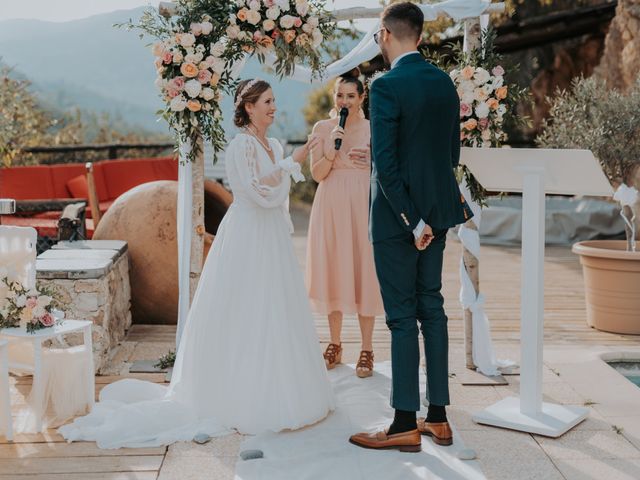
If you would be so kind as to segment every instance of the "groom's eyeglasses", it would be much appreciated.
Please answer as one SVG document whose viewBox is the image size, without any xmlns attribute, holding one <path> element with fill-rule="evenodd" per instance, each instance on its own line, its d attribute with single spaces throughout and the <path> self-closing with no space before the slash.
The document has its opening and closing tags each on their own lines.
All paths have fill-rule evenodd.
<svg viewBox="0 0 640 480">
<path fill-rule="evenodd" d="M 379 44 L 379 36 L 382 31 L 387 30 L 386 27 L 383 27 L 373 34 L 373 38 L 376 44 Z"/>
</svg>

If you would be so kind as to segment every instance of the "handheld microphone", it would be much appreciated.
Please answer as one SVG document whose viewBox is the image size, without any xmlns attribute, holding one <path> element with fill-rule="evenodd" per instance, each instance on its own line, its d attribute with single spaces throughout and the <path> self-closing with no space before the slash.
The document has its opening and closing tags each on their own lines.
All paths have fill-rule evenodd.
<svg viewBox="0 0 640 480">
<path fill-rule="evenodd" d="M 339 123 L 340 128 L 344 128 L 349 112 L 349 110 L 345 107 L 344 107 L 340 110 L 339 115 L 340 116 Z M 335 140 L 335 150 L 339 150 L 342 144 L 342 140 L 343 139 L 339 138 Z"/>
</svg>

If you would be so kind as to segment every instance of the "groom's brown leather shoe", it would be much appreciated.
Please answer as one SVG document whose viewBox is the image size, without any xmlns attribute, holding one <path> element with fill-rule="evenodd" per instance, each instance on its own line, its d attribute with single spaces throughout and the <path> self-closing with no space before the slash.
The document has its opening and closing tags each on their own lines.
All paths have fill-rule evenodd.
<svg viewBox="0 0 640 480">
<path fill-rule="evenodd" d="M 430 422 L 426 422 L 425 418 L 421 417 L 417 419 L 418 431 L 423 435 L 430 436 L 436 444 L 444 446 L 452 445 L 453 439 L 452 431 L 448 422 L 442 422 L 438 423 Z"/>
<path fill-rule="evenodd" d="M 415 429 L 410 431 L 389 435 L 384 431 L 380 431 L 372 434 L 366 433 L 359 433 L 350 437 L 349 441 L 353 444 L 364 448 L 373 449 L 396 449 L 402 452 L 421 452 L 421 439 L 419 430 Z"/>
</svg>

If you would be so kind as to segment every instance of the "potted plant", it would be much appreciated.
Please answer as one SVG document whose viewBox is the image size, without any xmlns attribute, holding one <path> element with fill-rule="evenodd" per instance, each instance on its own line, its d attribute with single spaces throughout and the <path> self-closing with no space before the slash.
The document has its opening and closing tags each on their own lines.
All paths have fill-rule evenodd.
<svg viewBox="0 0 640 480">
<path fill-rule="evenodd" d="M 607 89 L 604 83 L 594 78 L 573 80 L 571 91 L 558 91 L 552 102 L 549 120 L 545 122 L 543 133 L 537 139 L 538 145 L 548 148 L 578 148 L 591 150 L 598 160 L 616 192 L 613 198 L 621 204 L 621 215 L 625 222 L 626 240 L 598 240 L 575 243 L 572 251 L 579 255 L 584 274 L 588 324 L 600 330 L 626 334 L 640 334 L 640 252 L 635 248 L 640 232 L 640 200 L 638 193 L 640 186 L 640 78 L 627 93 Z"/>
</svg>

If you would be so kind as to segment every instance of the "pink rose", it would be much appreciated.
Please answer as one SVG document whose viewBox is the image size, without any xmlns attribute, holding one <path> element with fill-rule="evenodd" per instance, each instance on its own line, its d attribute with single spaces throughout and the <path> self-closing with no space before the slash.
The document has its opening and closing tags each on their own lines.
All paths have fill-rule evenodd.
<svg viewBox="0 0 640 480">
<path fill-rule="evenodd" d="M 505 72 L 503 68 L 504 67 L 502 67 L 498 65 L 492 69 L 492 74 L 495 76 L 503 76 Z"/>
<path fill-rule="evenodd" d="M 294 20 L 294 25 L 296 28 L 300 28 L 301 27 L 303 22 L 302 22 L 301 18 L 297 17 L 295 17 Z"/>
<path fill-rule="evenodd" d="M 472 113 L 472 109 L 470 105 L 466 103 L 461 103 L 460 106 L 460 118 L 462 118 L 468 116 Z"/>
<path fill-rule="evenodd" d="M 181 90 L 184 89 L 185 81 L 185 77 L 179 76 L 178 76 L 171 80 L 177 89 Z"/>
<path fill-rule="evenodd" d="M 212 75 L 211 71 L 207 70 L 201 70 L 198 75 L 198 81 L 202 84 L 208 84 L 211 79 Z"/>
<path fill-rule="evenodd" d="M 26 301 L 26 306 L 29 308 L 35 308 L 37 305 L 37 298 L 35 297 L 29 297 Z"/>
<path fill-rule="evenodd" d="M 54 325 L 55 321 L 54 317 L 48 312 L 40 318 L 40 323 L 46 327 L 50 327 Z"/>
<path fill-rule="evenodd" d="M 263 34 L 259 31 L 255 31 L 253 35 L 253 39 L 256 43 L 258 41 L 262 38 Z"/>
<path fill-rule="evenodd" d="M 263 0 L 263 4 L 268 8 L 273 7 L 275 4 L 275 0 Z"/>
<path fill-rule="evenodd" d="M 171 64 L 173 61 L 173 56 L 171 52 L 164 52 L 162 56 L 162 60 L 164 64 Z"/>
<path fill-rule="evenodd" d="M 485 130 L 487 127 L 489 123 L 489 119 L 485 117 L 485 118 L 480 119 L 478 122 L 478 128 L 481 130 Z"/>
</svg>

